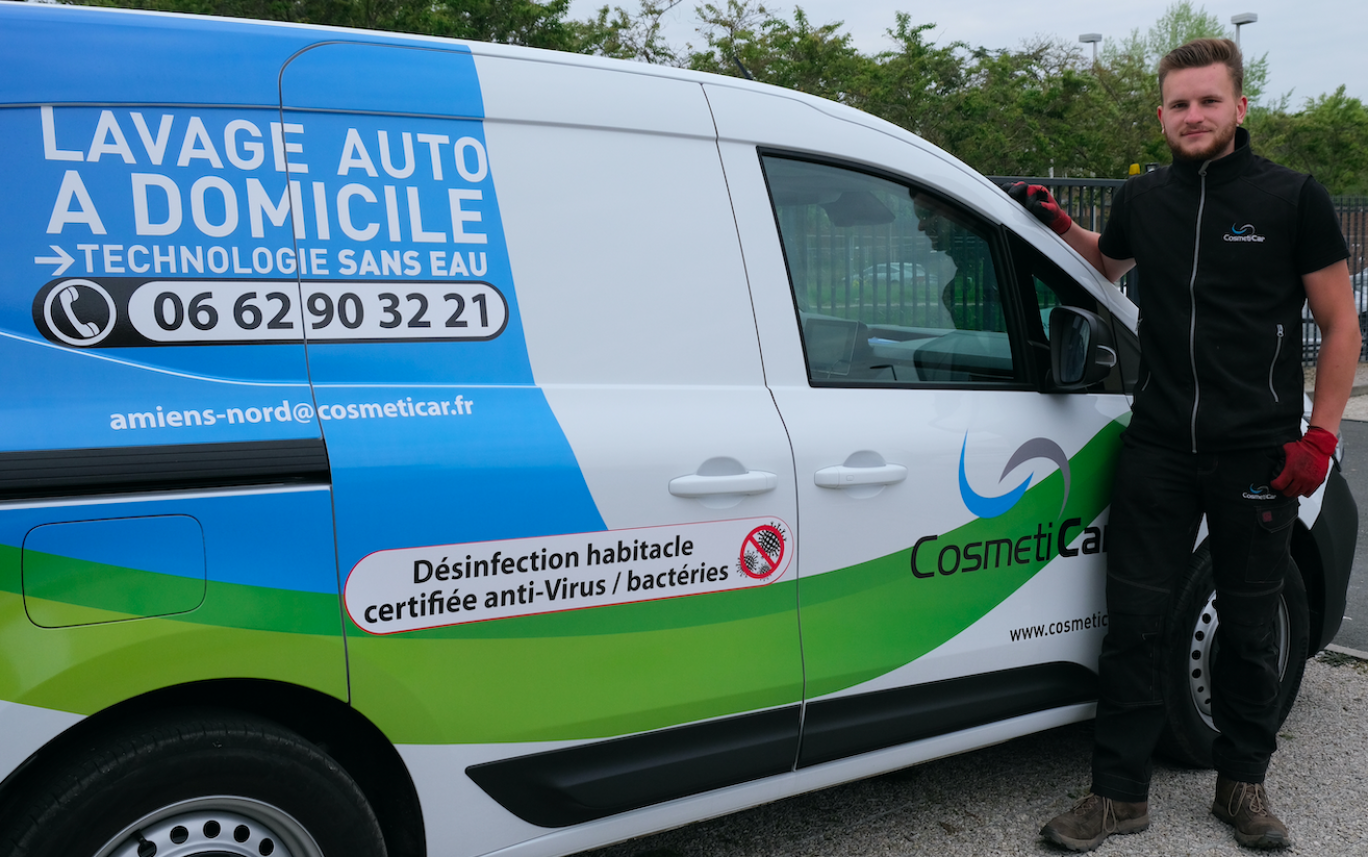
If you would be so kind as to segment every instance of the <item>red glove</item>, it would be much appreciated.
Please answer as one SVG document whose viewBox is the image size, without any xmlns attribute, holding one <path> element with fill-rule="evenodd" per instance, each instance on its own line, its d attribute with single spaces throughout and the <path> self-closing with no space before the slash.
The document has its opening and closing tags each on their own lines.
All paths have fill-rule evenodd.
<svg viewBox="0 0 1368 857">
<path fill-rule="evenodd" d="M 1284 444 L 1285 463 L 1281 473 L 1271 482 L 1271 487 L 1288 497 L 1297 496 L 1309 497 L 1321 484 L 1328 474 L 1330 457 L 1335 451 L 1337 444 L 1336 436 L 1321 428 L 1312 425 L 1300 440 Z"/>
<path fill-rule="evenodd" d="M 1029 185 L 1024 182 L 1018 182 L 1003 188 L 1011 197 L 1023 206 L 1035 217 L 1058 234 L 1062 235 L 1068 231 L 1073 222 L 1069 215 L 1061 209 L 1046 187 L 1039 185 Z"/>
</svg>

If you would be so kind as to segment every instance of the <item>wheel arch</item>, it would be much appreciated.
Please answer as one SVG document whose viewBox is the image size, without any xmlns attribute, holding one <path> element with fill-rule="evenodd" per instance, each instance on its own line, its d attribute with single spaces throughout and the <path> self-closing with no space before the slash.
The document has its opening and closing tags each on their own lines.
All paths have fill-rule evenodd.
<svg viewBox="0 0 1368 857">
<path fill-rule="evenodd" d="M 310 688 L 287 683 L 252 679 L 220 679 L 195 682 L 163 688 L 120 702 L 77 723 L 34 753 L 0 784 L 0 816 L 4 815 L 14 795 L 22 793 L 29 778 L 48 760 L 87 744 L 98 742 L 117 727 L 146 713 L 174 708 L 215 708 L 255 715 L 296 732 L 333 758 L 356 781 L 379 821 L 390 857 L 426 857 L 424 825 L 417 792 L 406 765 L 393 745 L 375 725 L 345 702 Z"/>
<path fill-rule="evenodd" d="M 1326 608 L 1325 599 L 1326 587 L 1324 562 L 1320 549 L 1308 528 L 1299 519 L 1295 524 L 1292 537 L 1291 554 L 1302 577 L 1307 592 L 1310 633 L 1309 657 L 1320 651 L 1328 641 L 1322 642 L 1322 636 L 1326 623 Z M 1337 631 L 1339 624 L 1337 620 L 1334 624 Z"/>
<path fill-rule="evenodd" d="M 1325 485 L 1320 514 L 1309 529 L 1299 518 L 1293 534 L 1291 552 L 1301 569 L 1307 588 L 1311 620 L 1310 655 L 1319 652 L 1333 640 L 1341 626 L 1347 601 L 1347 591 L 1358 534 L 1358 508 L 1347 483 L 1337 463 L 1331 466 Z"/>
</svg>

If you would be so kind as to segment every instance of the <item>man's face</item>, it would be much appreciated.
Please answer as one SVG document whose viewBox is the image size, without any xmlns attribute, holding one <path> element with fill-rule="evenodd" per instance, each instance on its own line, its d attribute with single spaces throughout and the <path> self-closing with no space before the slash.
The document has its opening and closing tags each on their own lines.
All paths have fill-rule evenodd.
<svg viewBox="0 0 1368 857">
<path fill-rule="evenodd" d="M 1222 62 L 1205 67 L 1177 70 L 1167 74 L 1162 87 L 1162 102 L 1158 115 L 1168 144 L 1176 160 L 1203 161 L 1218 158 L 1233 152 L 1235 131 L 1247 113 L 1247 98 L 1236 95 L 1229 70 Z"/>
<path fill-rule="evenodd" d="M 918 199 L 914 204 L 914 208 L 918 221 L 918 229 L 927 236 L 931 243 L 933 251 L 944 251 L 945 237 L 942 233 L 945 225 L 942 215 L 936 205 Z"/>
</svg>

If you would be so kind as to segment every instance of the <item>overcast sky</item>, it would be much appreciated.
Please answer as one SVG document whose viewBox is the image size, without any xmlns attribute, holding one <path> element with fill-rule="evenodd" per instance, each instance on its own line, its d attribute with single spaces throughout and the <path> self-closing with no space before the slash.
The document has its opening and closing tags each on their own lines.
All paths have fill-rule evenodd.
<svg viewBox="0 0 1368 857">
<path fill-rule="evenodd" d="M 1085 0 L 958 0 L 946 3 L 929 3 L 906 0 L 807 0 L 799 3 L 777 0 L 765 6 L 790 18 L 795 5 L 801 6 L 815 25 L 842 20 L 861 52 L 873 53 L 893 46 L 883 33 L 893 25 L 895 11 L 909 11 L 914 24 L 935 23 L 932 39 L 941 44 L 958 40 L 989 48 L 1014 48 L 1037 34 L 1060 37 L 1072 42 L 1083 32 L 1100 32 L 1107 38 L 1123 38 L 1136 28 L 1146 31 L 1163 13 L 1172 0 L 1133 0 L 1124 4 Z M 1258 13 L 1259 22 L 1242 27 L 1242 47 L 1249 56 L 1268 55 L 1270 72 L 1268 94 L 1275 97 L 1292 91 L 1292 106 L 1298 109 L 1306 98 L 1331 92 L 1344 83 L 1348 94 L 1368 103 L 1368 3 L 1361 0 L 1229 0 L 1194 4 L 1226 22 L 1236 13 Z M 694 0 L 685 0 L 669 14 L 668 39 L 677 47 L 705 42 L 695 30 Z M 572 0 L 570 16 L 587 19 L 605 0 Z M 636 0 L 609 2 L 635 12 Z"/>
</svg>

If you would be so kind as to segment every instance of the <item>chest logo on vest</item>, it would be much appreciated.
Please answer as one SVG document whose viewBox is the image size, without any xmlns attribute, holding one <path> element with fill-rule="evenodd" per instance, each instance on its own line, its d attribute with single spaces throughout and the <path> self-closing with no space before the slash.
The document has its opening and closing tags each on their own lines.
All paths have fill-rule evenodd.
<svg viewBox="0 0 1368 857">
<path fill-rule="evenodd" d="M 1266 240 L 1265 236 L 1258 234 L 1255 228 L 1252 224 L 1247 224 L 1240 226 L 1232 224 L 1229 232 L 1223 235 L 1223 239 L 1227 242 L 1238 243 L 1262 243 Z"/>
</svg>

